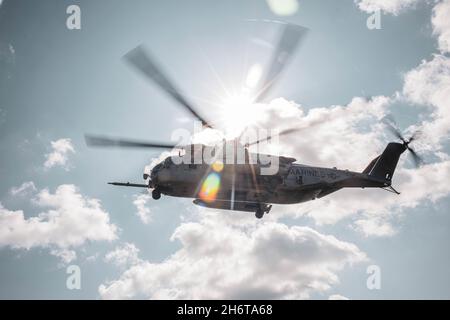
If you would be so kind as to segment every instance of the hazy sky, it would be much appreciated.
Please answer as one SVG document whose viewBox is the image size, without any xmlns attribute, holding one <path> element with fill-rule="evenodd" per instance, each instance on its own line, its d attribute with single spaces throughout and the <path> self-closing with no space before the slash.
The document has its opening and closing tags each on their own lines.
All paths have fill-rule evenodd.
<svg viewBox="0 0 450 320">
<path fill-rule="evenodd" d="M 449 150 L 450 106 L 450 1 L 383 0 L 284 0 L 287 7 L 273 7 L 273 1 L 254 0 L 124 1 L 2 0 L 0 10 L 0 298 L 316 298 L 450 298 L 450 221 Z M 409 156 L 403 155 L 393 184 L 403 193 L 399 196 L 380 190 L 345 190 L 311 203 L 288 206 L 274 206 L 269 216 L 257 221 L 253 214 L 202 209 L 192 204 L 192 200 L 164 197 L 156 202 L 138 189 L 110 187 L 107 181 L 132 181 L 141 183 L 143 168 L 160 155 L 155 151 L 89 149 L 84 142 L 84 133 L 98 133 L 169 142 L 174 129 L 193 127 L 188 114 L 124 64 L 120 57 L 141 43 L 145 45 L 205 115 L 216 120 L 228 112 L 227 120 L 244 116 L 245 111 L 219 108 L 229 92 L 238 93 L 250 67 L 256 63 L 265 65 L 281 25 L 275 21 L 292 22 L 311 30 L 272 94 L 273 101 L 260 109 L 261 125 L 283 128 L 300 125 L 317 116 L 325 118 L 323 126 L 282 139 L 281 152 L 306 164 L 362 170 L 393 138 L 378 121 L 385 114 L 394 114 L 400 128 L 410 131 L 419 126 L 425 136 L 415 147 L 428 163 L 419 170 L 413 169 Z M 367 266 L 378 265 L 381 271 L 381 289 L 372 291 L 366 287 Z M 70 264 L 81 267 L 81 290 L 68 290 L 66 269 Z M 81 30 L 68 30 L 66 7 L 75 4 L 81 8 Z M 380 30 L 369 30 L 365 22 L 378 7 L 382 9 Z"/>
</svg>

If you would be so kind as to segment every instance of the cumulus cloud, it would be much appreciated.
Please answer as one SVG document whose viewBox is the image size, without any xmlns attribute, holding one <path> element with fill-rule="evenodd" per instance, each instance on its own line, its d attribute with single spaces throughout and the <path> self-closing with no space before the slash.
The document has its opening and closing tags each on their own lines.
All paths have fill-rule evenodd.
<svg viewBox="0 0 450 320">
<path fill-rule="evenodd" d="M 197 222 L 187 222 L 180 225 L 172 236 L 172 240 L 180 240 L 182 247 L 162 263 L 152 263 L 148 261 L 142 261 L 126 270 L 119 279 L 100 285 L 99 292 L 103 299 L 112 299 L 144 297 L 154 299 L 164 298 L 175 299 L 242 299 L 246 298 L 279 299 L 289 299 L 308 298 L 311 292 L 323 292 L 338 282 L 337 272 L 346 266 L 365 261 L 366 255 L 353 244 L 341 241 L 332 236 L 321 234 L 308 227 L 289 227 L 283 224 L 273 222 L 228 224 L 218 220 L 220 216 L 216 214 L 212 216 L 205 215 Z"/>
<path fill-rule="evenodd" d="M 442 53 L 450 52 L 450 0 L 444 0 L 436 5 L 433 9 L 432 22 L 433 30 L 434 34 L 438 36 L 438 42 L 439 48 Z"/>
<path fill-rule="evenodd" d="M 149 194 L 139 194 L 141 195 L 134 196 L 133 204 L 134 204 L 137 210 L 136 214 L 144 224 L 148 224 L 151 220 L 151 212 L 147 205 L 148 202 L 151 198 Z"/>
<path fill-rule="evenodd" d="M 138 256 L 139 254 L 139 250 L 134 244 L 130 243 L 125 243 L 122 245 L 117 247 L 112 251 L 108 252 L 105 256 L 105 261 L 110 262 L 119 267 L 123 267 L 124 268 L 131 265 L 135 265 L 141 262 Z"/>
<path fill-rule="evenodd" d="M 393 226 L 389 222 L 383 221 L 381 217 L 375 217 L 370 219 L 364 218 L 366 219 L 359 219 L 354 222 L 355 229 L 365 235 L 366 237 L 371 236 L 377 236 L 381 237 L 386 236 L 393 236 L 396 232 Z"/>
<path fill-rule="evenodd" d="M 424 61 L 417 67 L 406 74 L 404 81 L 403 94 L 408 101 L 418 104 L 427 106 L 428 119 L 421 124 L 421 129 L 423 130 L 426 137 L 432 144 L 436 144 L 446 137 L 450 131 L 450 59 L 443 55 L 434 55 L 430 61 Z"/>
<path fill-rule="evenodd" d="M 51 141 L 52 152 L 46 155 L 46 160 L 43 166 L 48 169 L 57 166 L 61 166 L 68 169 L 67 162 L 68 164 L 68 157 L 71 153 L 75 153 L 75 150 L 72 144 L 71 139 L 66 138 L 64 139 L 60 139 L 55 141 Z"/>
<path fill-rule="evenodd" d="M 388 14 L 398 15 L 405 10 L 413 7 L 421 1 L 419 0 L 355 0 L 360 10 L 370 13 L 377 11 L 381 11 Z"/>
<path fill-rule="evenodd" d="M 368 163 L 385 144 L 385 131 L 380 121 L 387 113 L 388 107 L 391 102 L 391 97 L 379 96 L 368 100 L 363 98 L 354 98 L 347 106 L 316 107 L 307 111 L 300 105 L 282 98 L 276 99 L 269 104 L 261 106 L 260 112 L 266 114 L 256 125 L 262 128 L 275 128 L 281 130 L 289 128 L 296 128 L 301 130 L 286 137 L 280 137 L 278 146 L 271 144 L 261 144 L 258 151 L 265 152 L 279 152 L 283 155 L 294 156 L 300 163 L 309 165 L 346 168 L 357 171 L 364 168 Z"/>
<path fill-rule="evenodd" d="M 37 247 L 49 247 L 55 255 L 62 257 L 66 261 L 74 260 L 74 253 L 69 249 L 81 246 L 87 241 L 111 241 L 117 238 L 118 228 L 110 222 L 109 215 L 102 207 L 99 200 L 83 196 L 74 185 L 60 185 L 53 194 L 47 188 L 40 191 L 33 201 L 36 205 L 48 209 L 36 216 L 26 218 L 23 211 L 11 211 L 5 208 L 0 203 L 0 247 L 7 246 L 16 249 L 29 249 Z"/>
<path fill-rule="evenodd" d="M 450 0 L 443 0 L 441 1 L 436 1 L 432 11 L 431 23 L 433 30 L 433 34 L 437 37 L 438 43 L 438 48 L 442 54 L 436 54 L 429 60 L 423 60 L 421 64 L 406 73 L 404 77 L 404 84 L 401 91 L 402 97 L 407 102 L 427 107 L 428 109 L 422 111 L 427 115 L 426 119 L 415 127 L 421 129 L 424 133 L 428 145 L 423 145 L 419 147 L 435 152 L 440 152 L 440 143 L 446 139 L 450 130 L 450 110 L 449 106 L 450 96 L 450 59 L 445 54 L 450 52 Z M 414 0 L 389 1 L 379 0 L 363 0 L 358 2 L 359 7 L 363 10 L 367 11 L 371 8 L 381 8 L 396 14 L 405 8 L 413 6 L 418 1 Z"/>
<path fill-rule="evenodd" d="M 35 182 L 29 181 L 28 182 L 24 182 L 21 186 L 17 187 L 14 187 L 10 189 L 10 194 L 14 196 L 30 194 L 35 192 L 37 190 L 34 183 Z"/>
<path fill-rule="evenodd" d="M 77 257 L 76 251 L 67 249 L 63 249 L 59 248 L 57 249 L 53 249 L 49 252 L 53 255 L 59 258 L 64 264 L 68 264 L 76 259 Z"/>
<path fill-rule="evenodd" d="M 400 97 L 403 103 L 415 104 L 420 119 L 417 124 L 412 125 L 409 129 L 423 131 L 422 142 L 416 143 L 414 147 L 424 153 L 428 152 L 434 157 L 438 157 L 437 162 L 433 163 L 431 159 L 427 159 L 429 164 L 417 170 L 404 169 L 401 162 L 394 178 L 394 182 L 398 190 L 404 191 L 397 197 L 375 190 L 367 190 L 363 193 L 356 190 L 345 190 L 325 200 L 325 209 L 314 215 L 319 221 L 332 223 L 344 217 L 359 213 L 363 216 L 355 221 L 353 227 L 366 235 L 385 236 L 394 235 L 396 231 L 391 222 L 398 213 L 402 213 L 405 208 L 412 208 L 425 201 L 432 203 L 448 195 L 450 190 L 446 181 L 450 167 L 447 154 L 442 151 L 443 143 L 447 141 L 450 130 L 450 59 L 442 54 L 436 54 L 429 60 L 424 60 L 416 67 L 405 74 Z M 438 47 L 442 53 L 449 52 L 450 24 L 450 1 L 437 1 L 433 9 L 432 21 L 433 31 L 438 40 Z M 388 1 L 393 8 L 406 8 L 412 6 L 417 1 Z M 360 7 L 364 2 L 367 10 L 370 3 L 385 3 L 385 1 L 360 1 Z M 359 193 L 357 204 L 350 204 L 350 198 L 355 196 Z M 337 203 L 347 201 L 346 211 Z M 402 10 L 393 9 L 392 13 L 396 14 Z M 371 202 L 374 198 L 380 199 L 377 203 Z"/>
</svg>

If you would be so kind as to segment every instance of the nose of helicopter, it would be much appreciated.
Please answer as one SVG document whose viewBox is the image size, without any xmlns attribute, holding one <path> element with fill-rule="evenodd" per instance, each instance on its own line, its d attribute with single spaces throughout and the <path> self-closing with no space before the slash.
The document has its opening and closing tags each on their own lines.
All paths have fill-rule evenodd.
<svg viewBox="0 0 450 320">
<path fill-rule="evenodd" d="M 156 182 L 158 179 L 158 174 L 162 167 L 162 166 L 161 162 L 160 164 L 157 164 L 151 171 L 150 175 L 150 179 L 154 182 Z"/>
</svg>

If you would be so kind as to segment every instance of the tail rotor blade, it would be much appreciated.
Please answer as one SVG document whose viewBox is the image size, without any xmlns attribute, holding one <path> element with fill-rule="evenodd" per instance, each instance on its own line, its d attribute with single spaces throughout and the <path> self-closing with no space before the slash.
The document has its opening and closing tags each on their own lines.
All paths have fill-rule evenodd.
<svg viewBox="0 0 450 320">
<path fill-rule="evenodd" d="M 391 117 L 387 116 L 383 119 L 383 122 L 390 132 L 399 139 L 404 142 L 406 142 L 403 136 L 398 128 L 396 127 L 395 122 Z"/>
<path fill-rule="evenodd" d="M 422 134 L 422 131 L 418 130 L 416 131 L 415 131 L 409 140 L 408 144 L 409 143 L 420 138 Z"/>
<path fill-rule="evenodd" d="M 411 148 L 408 147 L 408 149 L 410 152 L 413 159 L 414 163 L 416 167 L 420 167 L 423 163 L 423 159 Z"/>
<path fill-rule="evenodd" d="M 414 163 L 416 167 L 420 167 L 423 163 L 423 161 L 421 157 L 409 146 L 410 143 L 418 139 L 422 133 L 420 130 L 415 131 L 411 137 L 407 140 L 404 138 L 399 129 L 395 126 L 395 121 L 391 115 L 387 115 L 383 120 L 384 123 L 391 133 L 401 140 L 406 149 L 409 151 L 412 157 Z"/>
</svg>

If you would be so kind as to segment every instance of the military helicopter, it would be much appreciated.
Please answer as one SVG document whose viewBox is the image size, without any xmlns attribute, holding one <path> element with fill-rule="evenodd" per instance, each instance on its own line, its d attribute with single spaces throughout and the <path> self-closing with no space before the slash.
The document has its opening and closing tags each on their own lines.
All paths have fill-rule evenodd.
<svg viewBox="0 0 450 320">
<path fill-rule="evenodd" d="M 144 188 L 152 190 L 152 198 L 158 200 L 163 195 L 177 197 L 192 198 L 194 204 L 214 209 L 254 212 L 256 217 L 260 219 L 271 210 L 273 204 L 293 204 L 321 198 L 343 188 L 381 188 L 399 194 L 392 186 L 392 178 L 400 156 L 406 150 L 410 151 L 416 164 L 420 165 L 421 159 L 409 145 L 417 138 L 418 132 L 408 139 L 404 138 L 393 122 L 385 121 L 388 127 L 402 143 L 392 142 L 388 144 L 383 153 L 371 161 L 364 171 L 357 172 L 296 164 L 296 159 L 282 156 L 272 156 L 271 160 L 276 160 L 278 168 L 276 174 L 262 174 L 269 164 L 261 161 L 261 154 L 249 152 L 249 147 L 272 139 L 270 135 L 256 141 L 242 144 L 240 139 L 243 134 L 231 141 L 224 141 L 221 145 L 211 146 L 196 144 L 181 146 L 171 143 L 163 143 L 148 141 L 142 141 L 94 135 L 85 135 L 88 146 L 103 147 L 172 149 L 176 148 L 180 150 L 178 156 L 169 156 L 152 168 L 151 173 L 144 173 L 145 184 L 124 182 L 110 182 L 109 184 L 118 186 Z M 205 127 L 214 128 L 180 92 L 142 46 L 138 46 L 124 56 L 125 60 L 182 106 Z M 284 24 L 267 72 L 260 88 L 255 95 L 254 102 L 263 101 L 306 34 L 308 29 L 296 25 Z M 221 159 L 230 159 L 234 161 L 195 162 L 195 158 L 199 153 L 203 154 L 208 148 L 220 151 Z M 279 136 L 293 133 L 302 129 L 294 128 L 279 132 Z M 237 162 L 238 150 L 243 150 L 243 161 Z"/>
</svg>

